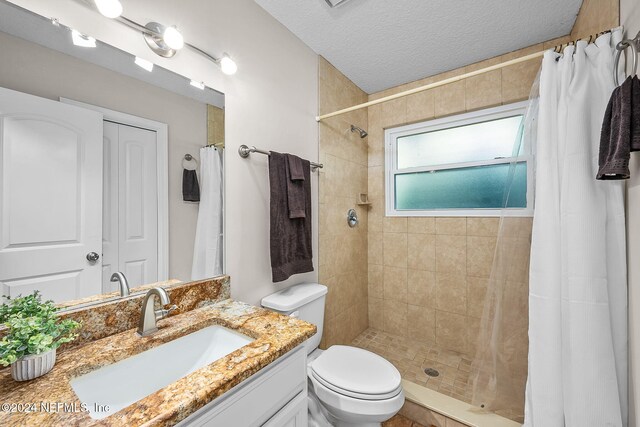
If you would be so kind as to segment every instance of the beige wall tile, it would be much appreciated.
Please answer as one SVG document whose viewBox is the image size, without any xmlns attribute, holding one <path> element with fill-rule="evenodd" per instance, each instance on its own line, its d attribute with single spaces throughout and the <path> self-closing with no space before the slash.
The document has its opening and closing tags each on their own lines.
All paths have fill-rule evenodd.
<svg viewBox="0 0 640 427">
<path fill-rule="evenodd" d="M 368 301 L 369 303 L 368 311 L 368 315 L 369 327 L 376 329 L 383 330 L 384 326 L 383 315 L 384 311 L 383 306 L 384 300 L 381 298 L 375 298 L 370 296 Z"/>
<path fill-rule="evenodd" d="M 436 234 L 457 235 L 466 235 L 466 223 L 467 219 L 464 217 L 436 217 Z"/>
<path fill-rule="evenodd" d="M 465 81 L 454 82 L 434 89 L 435 101 L 435 117 L 439 117 L 464 112 L 466 108 L 465 95 Z"/>
<path fill-rule="evenodd" d="M 467 316 L 436 310 L 436 343 L 444 347 L 445 348 L 463 353 L 467 353 Z"/>
<path fill-rule="evenodd" d="M 465 98 L 466 106 L 466 110 L 473 110 L 500 105 L 502 101 L 502 77 L 500 69 L 466 79 L 465 80 L 465 88 L 466 94 Z M 493 64 L 485 64 L 486 67 Z"/>
<path fill-rule="evenodd" d="M 408 305 L 407 320 L 407 337 L 425 342 L 435 342 L 435 309 L 420 306 Z"/>
<path fill-rule="evenodd" d="M 483 278 L 467 276 L 467 315 L 472 317 L 481 318 L 483 313 L 485 302 L 485 298 L 489 281 L 487 278 Z"/>
<path fill-rule="evenodd" d="M 389 267 L 385 266 L 383 275 L 384 299 L 398 301 L 406 303 L 407 301 L 407 269 L 403 268 Z"/>
<path fill-rule="evenodd" d="M 407 233 L 407 217 L 385 217 L 383 221 L 384 232 L 397 233 Z"/>
<path fill-rule="evenodd" d="M 369 233 L 368 238 L 368 263 L 376 265 L 383 265 L 383 233 L 379 232 L 375 232 L 373 233 Z"/>
<path fill-rule="evenodd" d="M 436 237 L 436 271 L 446 273 L 455 273 L 463 275 L 466 275 L 466 236 L 438 235 Z"/>
<path fill-rule="evenodd" d="M 500 218 L 494 217 L 468 217 L 466 225 L 467 229 L 467 236 L 496 236 L 498 232 L 500 222 Z"/>
<path fill-rule="evenodd" d="M 406 124 L 407 102 L 407 97 L 397 99 L 382 103 L 382 114 L 380 120 L 380 122 L 383 128 L 388 128 Z"/>
<path fill-rule="evenodd" d="M 541 63 L 541 59 L 535 59 L 502 68 L 502 102 L 505 104 L 529 99 L 532 86 L 540 68 Z"/>
<path fill-rule="evenodd" d="M 384 331 L 404 337 L 407 331 L 407 304 L 401 302 L 390 300 L 384 300 Z"/>
<path fill-rule="evenodd" d="M 431 234 L 408 234 L 408 251 L 407 264 L 408 268 L 413 269 L 420 270 L 435 271 L 435 262 L 436 236 Z"/>
<path fill-rule="evenodd" d="M 436 277 L 434 272 L 428 271 L 409 269 L 407 275 L 407 301 L 413 305 L 425 307 L 435 307 L 436 295 Z"/>
<path fill-rule="evenodd" d="M 435 95 L 433 90 L 428 90 L 407 96 L 407 102 L 406 109 L 407 107 L 406 120 L 408 122 L 413 122 L 427 120 L 435 117 Z"/>
<path fill-rule="evenodd" d="M 370 264 L 368 266 L 368 293 L 369 297 L 382 298 L 383 294 L 383 267 L 378 265 Z"/>
<path fill-rule="evenodd" d="M 435 234 L 435 217 L 408 217 L 408 233 L 416 233 Z"/>
<path fill-rule="evenodd" d="M 387 266 L 407 268 L 407 233 L 390 233 L 384 232 L 384 247 L 383 251 L 384 259 L 384 265 Z"/>
<path fill-rule="evenodd" d="M 467 289 L 466 276 L 462 274 L 454 274 L 438 272 L 436 275 L 436 309 L 446 311 L 463 315 L 467 315 Z"/>
<path fill-rule="evenodd" d="M 496 242 L 496 237 L 467 236 L 467 275 L 478 277 L 490 277 L 495 252 Z"/>
</svg>

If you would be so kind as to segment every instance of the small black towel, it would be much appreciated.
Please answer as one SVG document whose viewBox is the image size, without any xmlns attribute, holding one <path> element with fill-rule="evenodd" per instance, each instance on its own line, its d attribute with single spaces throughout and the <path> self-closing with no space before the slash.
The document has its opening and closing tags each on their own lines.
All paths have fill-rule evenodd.
<svg viewBox="0 0 640 427">
<path fill-rule="evenodd" d="M 607 106 L 602 126 L 599 155 L 599 168 L 596 179 L 601 180 L 615 180 L 626 179 L 630 178 L 629 163 L 631 151 L 640 151 L 640 82 L 636 76 L 626 78 L 621 86 L 615 88 Z"/>
<path fill-rule="evenodd" d="M 200 202 L 200 190 L 196 170 L 183 169 L 183 179 L 182 184 L 183 200 L 191 202 Z"/>
<path fill-rule="evenodd" d="M 282 282 L 294 274 L 309 272 L 314 270 L 312 258 L 312 235 L 310 164 L 308 160 L 302 160 L 302 164 L 305 180 L 299 182 L 303 184 L 305 194 L 304 201 L 305 218 L 290 219 L 289 214 L 289 206 L 287 185 L 291 180 L 288 171 L 288 160 L 286 155 L 271 151 L 269 159 L 270 209 L 270 251 L 273 282 Z"/>
<path fill-rule="evenodd" d="M 305 208 L 306 199 L 304 170 L 303 165 L 303 160 L 296 156 L 291 154 L 285 154 L 286 158 L 285 166 L 287 173 L 287 193 L 289 217 L 291 219 L 306 217 Z"/>
</svg>

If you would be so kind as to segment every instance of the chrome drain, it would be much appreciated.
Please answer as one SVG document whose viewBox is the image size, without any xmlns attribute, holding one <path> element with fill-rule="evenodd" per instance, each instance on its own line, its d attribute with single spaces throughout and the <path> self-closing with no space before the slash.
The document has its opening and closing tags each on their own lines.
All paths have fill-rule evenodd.
<svg viewBox="0 0 640 427">
<path fill-rule="evenodd" d="M 439 371 L 435 369 L 431 368 L 427 368 L 425 369 L 424 370 L 425 374 L 431 377 L 438 377 L 439 375 Z"/>
</svg>

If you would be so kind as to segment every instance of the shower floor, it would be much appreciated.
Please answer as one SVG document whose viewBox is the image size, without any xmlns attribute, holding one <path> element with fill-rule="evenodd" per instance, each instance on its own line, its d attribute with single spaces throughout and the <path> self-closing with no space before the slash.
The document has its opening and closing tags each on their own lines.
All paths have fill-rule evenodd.
<svg viewBox="0 0 640 427">
<path fill-rule="evenodd" d="M 469 378 L 471 369 L 472 359 L 466 355 L 443 349 L 432 343 L 417 342 L 413 339 L 394 335 L 374 329 L 369 328 L 355 338 L 351 345 L 371 351 L 389 360 L 400 372 L 403 379 L 420 385 L 465 402 L 471 403 L 472 385 Z M 523 416 L 512 411 L 496 411 L 497 414 L 518 422 L 523 422 Z M 429 376 L 425 373 L 425 369 L 435 369 L 440 374 L 436 377 Z"/>
</svg>

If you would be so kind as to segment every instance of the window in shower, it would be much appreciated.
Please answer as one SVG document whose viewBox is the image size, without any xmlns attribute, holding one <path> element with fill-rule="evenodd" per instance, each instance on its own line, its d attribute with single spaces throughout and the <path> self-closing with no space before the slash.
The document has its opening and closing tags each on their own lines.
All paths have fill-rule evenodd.
<svg viewBox="0 0 640 427">
<path fill-rule="evenodd" d="M 527 103 L 523 102 L 385 130 L 385 148 L 386 212 L 388 216 L 486 216 L 499 215 L 530 216 L 533 211 L 533 186 L 531 149 L 523 139 L 523 121 Z"/>
</svg>

